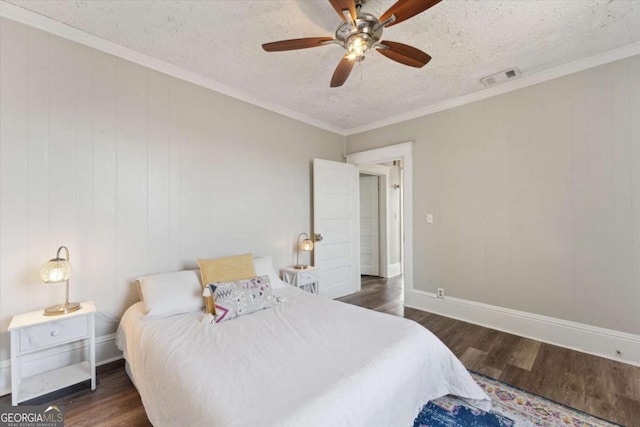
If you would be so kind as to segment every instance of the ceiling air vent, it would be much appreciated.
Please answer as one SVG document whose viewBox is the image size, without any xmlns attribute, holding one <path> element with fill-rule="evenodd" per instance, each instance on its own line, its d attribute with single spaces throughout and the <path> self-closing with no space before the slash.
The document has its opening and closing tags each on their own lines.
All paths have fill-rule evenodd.
<svg viewBox="0 0 640 427">
<path fill-rule="evenodd" d="M 488 87 L 505 82 L 505 81 L 514 79 L 520 77 L 520 70 L 516 67 L 514 67 L 485 77 L 480 79 L 480 80 L 485 87 Z"/>
</svg>

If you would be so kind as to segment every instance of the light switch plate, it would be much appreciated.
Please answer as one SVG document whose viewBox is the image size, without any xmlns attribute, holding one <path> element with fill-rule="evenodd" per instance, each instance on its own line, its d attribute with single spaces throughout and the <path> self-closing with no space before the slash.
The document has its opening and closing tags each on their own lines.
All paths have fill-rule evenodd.
<svg viewBox="0 0 640 427">
<path fill-rule="evenodd" d="M 433 224 L 434 218 L 433 214 L 427 214 L 427 223 L 431 224 L 432 222 Z"/>
</svg>

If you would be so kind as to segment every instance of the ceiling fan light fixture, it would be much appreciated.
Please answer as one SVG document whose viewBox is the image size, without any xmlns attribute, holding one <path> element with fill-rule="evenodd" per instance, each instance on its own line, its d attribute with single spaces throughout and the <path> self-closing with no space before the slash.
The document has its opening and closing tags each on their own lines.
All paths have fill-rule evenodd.
<svg viewBox="0 0 640 427">
<path fill-rule="evenodd" d="M 363 60 L 367 51 L 373 46 L 374 40 L 372 37 L 365 33 L 358 33 L 353 35 L 347 40 L 347 44 L 346 46 L 348 53 L 347 57 L 352 60 L 359 61 Z"/>
</svg>

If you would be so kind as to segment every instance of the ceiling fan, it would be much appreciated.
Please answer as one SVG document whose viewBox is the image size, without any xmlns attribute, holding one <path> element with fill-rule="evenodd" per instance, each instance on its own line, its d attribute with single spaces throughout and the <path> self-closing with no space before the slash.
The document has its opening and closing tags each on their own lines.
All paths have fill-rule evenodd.
<svg viewBox="0 0 640 427">
<path fill-rule="evenodd" d="M 389 41 L 380 41 L 384 28 L 394 25 L 423 12 L 442 0 L 399 0 L 378 18 L 370 14 L 361 12 L 361 8 L 368 0 L 328 0 L 344 22 L 339 25 L 335 33 L 335 38 L 329 37 L 319 37 L 303 38 L 279 41 L 262 44 L 263 49 L 268 52 L 293 50 L 337 44 L 345 48 L 347 52 L 338 65 L 332 77 L 330 87 L 337 87 L 342 86 L 349 76 L 355 63 L 365 59 L 365 54 L 370 50 L 375 49 L 388 58 L 402 64 L 418 68 L 427 64 L 432 59 L 429 55 L 420 50 L 405 44 Z"/>
</svg>

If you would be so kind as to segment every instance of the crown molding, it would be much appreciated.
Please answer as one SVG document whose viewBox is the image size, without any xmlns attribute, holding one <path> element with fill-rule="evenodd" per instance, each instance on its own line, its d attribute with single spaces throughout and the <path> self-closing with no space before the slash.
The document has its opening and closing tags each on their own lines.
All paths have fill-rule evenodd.
<svg viewBox="0 0 640 427">
<path fill-rule="evenodd" d="M 260 99 L 242 91 L 223 84 L 171 64 L 101 38 L 24 8 L 0 0 L 0 16 L 98 50 L 165 74 L 197 85 L 267 110 L 336 134 L 344 136 L 344 130 L 322 121 L 276 104 Z"/>
<path fill-rule="evenodd" d="M 412 119 L 432 114 L 506 93 L 585 70 L 594 67 L 640 54 L 640 41 L 566 64 L 562 65 L 527 76 L 496 86 L 440 102 L 401 114 L 342 131 L 347 136 L 395 124 Z"/>
<path fill-rule="evenodd" d="M 244 92 L 168 63 L 90 34 L 24 8 L 0 0 L 0 16 L 84 45 L 146 67 L 162 73 L 197 85 L 284 116 L 345 137 L 424 116 L 492 97 L 608 63 L 640 54 L 640 41 L 628 45 L 527 76 L 496 86 L 440 102 L 421 108 L 349 129 L 340 128 L 320 120 L 256 97 Z"/>
</svg>

